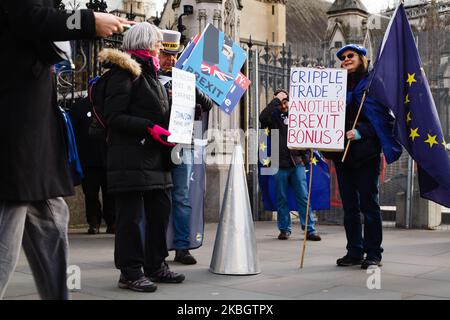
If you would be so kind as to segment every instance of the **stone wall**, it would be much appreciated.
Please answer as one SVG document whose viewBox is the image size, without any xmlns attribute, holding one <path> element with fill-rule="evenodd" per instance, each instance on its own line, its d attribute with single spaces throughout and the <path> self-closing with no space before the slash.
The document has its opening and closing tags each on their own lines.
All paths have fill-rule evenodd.
<svg viewBox="0 0 450 320">
<path fill-rule="evenodd" d="M 70 218 L 69 224 L 70 228 L 83 227 L 87 225 L 85 212 L 84 197 L 81 186 L 75 188 L 76 192 L 74 196 L 66 197 L 65 200 L 69 206 L 70 214 Z"/>
</svg>

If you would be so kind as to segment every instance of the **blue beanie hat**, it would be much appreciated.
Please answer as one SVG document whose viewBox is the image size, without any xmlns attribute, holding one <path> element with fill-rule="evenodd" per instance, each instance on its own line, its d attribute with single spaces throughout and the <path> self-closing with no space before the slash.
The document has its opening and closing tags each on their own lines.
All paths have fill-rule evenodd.
<svg viewBox="0 0 450 320">
<path fill-rule="evenodd" d="M 339 50 L 337 51 L 336 56 L 340 59 L 342 54 L 346 51 L 349 50 L 355 51 L 356 52 L 361 55 L 365 56 L 367 54 L 367 50 L 363 47 L 356 44 L 349 44 L 347 45 L 346 45 Z"/>
</svg>

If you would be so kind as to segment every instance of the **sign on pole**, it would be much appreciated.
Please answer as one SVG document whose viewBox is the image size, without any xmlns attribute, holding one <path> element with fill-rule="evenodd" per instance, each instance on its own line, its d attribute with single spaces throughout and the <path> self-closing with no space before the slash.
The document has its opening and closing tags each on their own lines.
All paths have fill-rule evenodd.
<svg viewBox="0 0 450 320">
<path fill-rule="evenodd" d="M 344 149 L 345 120 L 347 71 L 343 69 L 292 68 L 290 78 L 290 91 L 289 108 L 287 146 L 291 149 L 315 149 L 327 151 L 336 151 Z"/>
<path fill-rule="evenodd" d="M 195 74 L 190 73 L 176 68 L 172 68 L 172 106 L 169 125 L 169 130 L 172 134 L 168 138 L 168 142 L 175 143 L 190 144 L 192 139 L 195 111 Z"/>
<path fill-rule="evenodd" d="M 184 70 L 196 75 L 196 86 L 207 95 L 219 106 L 221 106 L 235 82 L 242 67 L 247 57 L 245 51 L 235 42 L 211 24 L 209 23 L 199 38 L 194 39 L 194 44 L 188 46 L 186 56 L 182 56 L 182 61 L 178 65 Z"/>
</svg>

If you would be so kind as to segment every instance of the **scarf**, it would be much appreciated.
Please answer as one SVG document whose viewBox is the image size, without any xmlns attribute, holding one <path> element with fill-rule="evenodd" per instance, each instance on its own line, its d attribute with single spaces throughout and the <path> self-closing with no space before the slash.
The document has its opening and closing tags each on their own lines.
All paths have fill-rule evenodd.
<svg viewBox="0 0 450 320">
<path fill-rule="evenodd" d="M 160 70 L 160 62 L 158 57 L 156 56 L 151 55 L 149 50 L 141 49 L 137 49 L 139 50 L 128 50 L 127 52 L 134 55 L 139 57 L 147 61 L 147 60 L 152 59 L 153 66 L 156 73 Z"/>
</svg>

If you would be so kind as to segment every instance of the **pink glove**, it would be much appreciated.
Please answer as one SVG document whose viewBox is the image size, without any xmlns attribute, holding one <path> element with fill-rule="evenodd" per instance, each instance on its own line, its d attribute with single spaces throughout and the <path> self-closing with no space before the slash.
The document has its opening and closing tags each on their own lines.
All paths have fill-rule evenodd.
<svg viewBox="0 0 450 320">
<path fill-rule="evenodd" d="M 147 127 L 147 131 L 150 133 L 154 140 L 166 146 L 169 146 L 172 147 L 176 145 L 171 143 L 162 140 L 161 136 L 170 136 L 171 134 L 170 132 L 163 128 L 157 125 L 152 126 L 154 127 Z"/>
</svg>

